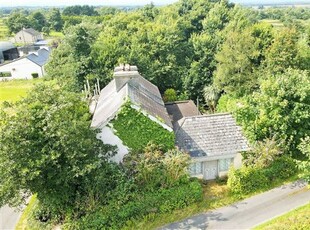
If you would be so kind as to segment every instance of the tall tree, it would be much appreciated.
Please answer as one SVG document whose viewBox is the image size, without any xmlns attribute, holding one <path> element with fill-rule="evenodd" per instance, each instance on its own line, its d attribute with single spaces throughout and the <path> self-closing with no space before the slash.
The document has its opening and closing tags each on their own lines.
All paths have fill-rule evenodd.
<svg viewBox="0 0 310 230">
<path fill-rule="evenodd" d="M 56 31 L 61 31 L 63 27 L 63 21 L 61 17 L 61 15 L 59 9 L 53 8 L 50 12 L 48 18 L 48 22 L 50 25 L 51 29 L 55 30 Z"/>
<path fill-rule="evenodd" d="M 43 26 L 44 27 L 47 27 L 48 25 L 47 26 L 47 21 L 45 17 L 40 11 L 35 11 L 37 12 L 33 12 L 29 17 L 30 23 L 32 28 L 38 31 L 42 31 Z"/>
<path fill-rule="evenodd" d="M 91 173 L 107 164 L 107 159 L 113 152 L 113 148 L 105 145 L 96 138 L 96 132 L 90 129 L 90 116 L 87 104 L 81 100 L 80 94 L 66 92 L 56 85 L 39 85 L 31 91 L 27 97 L 15 105 L 14 114 L 1 111 L 0 124 L 0 171 L 1 175 L 0 182 L 0 206 L 6 203 L 18 205 L 19 198 L 28 192 L 32 194 L 37 193 L 39 200 L 57 213 L 63 214 L 68 207 L 73 207 L 84 188 L 83 183 Z"/>
</svg>

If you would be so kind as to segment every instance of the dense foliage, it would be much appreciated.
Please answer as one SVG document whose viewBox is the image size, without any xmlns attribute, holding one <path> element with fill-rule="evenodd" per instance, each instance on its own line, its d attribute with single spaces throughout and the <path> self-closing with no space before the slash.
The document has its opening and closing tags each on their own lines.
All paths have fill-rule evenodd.
<svg viewBox="0 0 310 230">
<path fill-rule="evenodd" d="M 282 156 L 274 160 L 269 166 L 270 167 L 259 168 L 252 166 L 244 166 L 239 169 L 230 168 L 228 175 L 228 179 L 227 183 L 229 187 L 231 192 L 238 195 L 244 195 L 265 189 L 269 187 L 272 182 L 276 181 L 280 181 L 288 178 L 296 174 L 297 170 L 296 164 L 292 158 L 286 156 Z"/>
<path fill-rule="evenodd" d="M 112 122 L 113 127 L 117 136 L 123 141 L 125 145 L 129 147 L 131 150 L 136 151 L 142 150 L 149 142 L 153 142 L 155 144 L 160 145 L 166 150 L 170 149 L 174 147 L 174 135 L 173 130 L 169 131 L 161 126 L 163 125 L 151 120 L 147 115 L 131 107 L 130 102 L 127 102 L 122 108 L 119 112 L 116 117 Z M 165 122 L 160 120 L 160 122 Z"/>
<path fill-rule="evenodd" d="M 82 101 L 79 94 L 64 92 L 60 87 L 49 85 L 39 85 L 23 100 L 14 105 L 14 114 L 7 109 L 1 111 L 0 128 L 0 170 L 1 174 L 0 185 L 0 205 L 7 203 L 17 205 L 21 196 L 27 196 L 28 193 L 37 194 L 40 201 L 58 214 L 63 214 L 74 207 L 78 209 L 80 208 L 76 201 L 85 199 L 83 191 L 93 186 L 91 183 L 85 186 L 94 175 L 95 171 L 102 170 L 105 174 L 104 166 L 114 150 L 97 139 L 94 131 L 89 129 L 90 117 L 86 103 Z"/>
<path fill-rule="evenodd" d="M 304 138 L 298 147 L 299 147 L 300 151 L 304 154 L 305 158 L 303 161 L 297 161 L 298 167 L 302 172 L 301 177 L 305 179 L 306 181 L 310 182 L 310 138 L 307 136 L 308 137 Z"/>
</svg>

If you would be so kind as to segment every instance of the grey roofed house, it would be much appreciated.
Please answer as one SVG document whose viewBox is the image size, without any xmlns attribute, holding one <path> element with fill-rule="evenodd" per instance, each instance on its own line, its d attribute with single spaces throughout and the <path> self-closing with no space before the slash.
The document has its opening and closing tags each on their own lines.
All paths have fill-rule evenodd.
<svg viewBox="0 0 310 230">
<path fill-rule="evenodd" d="M 176 141 L 178 146 L 190 153 L 192 157 L 214 157 L 218 156 L 229 155 L 236 152 L 245 151 L 248 149 L 247 141 L 242 134 L 241 129 L 236 123 L 236 122 L 232 115 L 228 113 L 223 114 L 203 115 L 199 116 L 185 117 L 178 122 L 179 126 L 176 131 Z"/>
<path fill-rule="evenodd" d="M 163 127 L 172 131 L 172 125 L 159 91 L 157 87 L 142 77 L 139 73 L 136 66 L 132 66 L 126 65 L 126 67 L 115 67 L 114 78 L 105 88 L 101 90 L 100 95 L 94 114 L 91 125 L 91 127 L 97 128 L 101 128 L 108 124 L 115 116 L 127 99 L 130 99 L 131 103 L 142 111 L 153 117 L 157 122 L 161 122 Z"/>
<path fill-rule="evenodd" d="M 218 114 L 184 117 L 177 122 L 175 130 L 176 140 L 176 145 L 181 149 L 189 153 L 194 162 L 191 168 L 191 174 L 205 179 L 214 179 L 218 176 L 222 176 L 226 175 L 229 167 L 232 163 L 237 168 L 241 166 L 241 160 L 242 158 L 240 152 L 250 150 L 246 139 L 243 135 L 240 127 L 237 125 L 235 120 L 231 114 L 227 113 L 222 114 Z"/>
<path fill-rule="evenodd" d="M 16 33 L 14 37 L 14 42 L 23 43 L 32 43 L 32 44 L 43 39 L 43 34 L 37 31 L 32 28 L 23 28 L 23 29 Z"/>
</svg>

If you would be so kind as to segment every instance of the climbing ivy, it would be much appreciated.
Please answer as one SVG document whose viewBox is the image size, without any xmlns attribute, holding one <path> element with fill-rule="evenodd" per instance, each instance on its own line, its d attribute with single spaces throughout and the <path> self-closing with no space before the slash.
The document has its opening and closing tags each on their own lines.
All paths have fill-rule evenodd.
<svg viewBox="0 0 310 230">
<path fill-rule="evenodd" d="M 125 103 L 120 111 L 112 122 L 113 128 L 116 132 L 115 133 L 123 142 L 129 148 L 134 151 L 138 151 L 143 149 L 149 142 L 152 142 L 163 147 L 163 150 L 167 150 L 173 148 L 175 139 L 174 133 L 167 130 L 160 125 L 143 114 L 142 112 L 132 108 L 129 102 Z"/>
</svg>

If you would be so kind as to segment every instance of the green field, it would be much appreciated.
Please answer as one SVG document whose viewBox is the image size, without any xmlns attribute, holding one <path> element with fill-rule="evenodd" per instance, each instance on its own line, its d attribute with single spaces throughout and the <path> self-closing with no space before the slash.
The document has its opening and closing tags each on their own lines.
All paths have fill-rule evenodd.
<svg viewBox="0 0 310 230">
<path fill-rule="evenodd" d="M 290 229 L 299 230 L 309 230 L 310 228 L 310 203 L 306 205 L 289 212 L 281 216 L 271 220 L 253 229 L 256 230 L 286 230 Z"/>
<path fill-rule="evenodd" d="M 8 40 L 8 29 L 6 25 L 4 23 L 4 18 L 0 18 L 0 41 L 3 40 Z"/>
<path fill-rule="evenodd" d="M 0 103 L 2 103 L 4 101 L 13 102 L 18 100 L 27 94 L 28 91 L 32 88 L 34 84 L 42 81 L 42 79 L 36 79 L 34 80 L 15 80 L 4 82 L 0 82 Z"/>
</svg>

